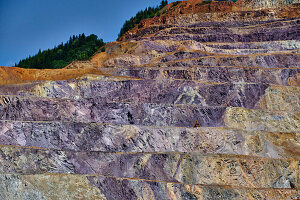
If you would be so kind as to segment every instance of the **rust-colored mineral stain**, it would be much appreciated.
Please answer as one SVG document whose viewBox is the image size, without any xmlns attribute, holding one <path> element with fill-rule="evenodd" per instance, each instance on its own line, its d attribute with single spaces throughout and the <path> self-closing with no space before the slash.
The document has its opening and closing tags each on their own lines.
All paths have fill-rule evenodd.
<svg viewBox="0 0 300 200">
<path fill-rule="evenodd" d="M 53 81 L 64 80 L 75 79 L 87 74 L 103 75 L 107 75 L 96 68 L 92 68 L 72 69 L 26 69 L 15 67 L 0 67 L 0 75 L 1 73 L 0 81 L 0 85 L 19 84 L 37 81 Z"/>
</svg>

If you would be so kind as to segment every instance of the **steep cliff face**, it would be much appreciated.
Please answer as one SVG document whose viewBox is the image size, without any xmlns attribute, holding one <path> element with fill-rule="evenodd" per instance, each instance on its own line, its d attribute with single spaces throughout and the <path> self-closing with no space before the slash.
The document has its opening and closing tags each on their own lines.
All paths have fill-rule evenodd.
<svg viewBox="0 0 300 200">
<path fill-rule="evenodd" d="M 60 70 L 29 70 L 14 68 L 1 68 L 0 88 L 0 199 L 181 199 L 299 199 L 300 131 L 300 47 L 299 4 L 288 4 L 282 7 L 281 1 L 243 2 L 216 2 L 208 3 L 195 0 L 168 5 L 161 16 L 143 21 L 118 41 L 108 44 L 105 52 L 95 55 L 89 62 L 75 62 Z"/>
</svg>

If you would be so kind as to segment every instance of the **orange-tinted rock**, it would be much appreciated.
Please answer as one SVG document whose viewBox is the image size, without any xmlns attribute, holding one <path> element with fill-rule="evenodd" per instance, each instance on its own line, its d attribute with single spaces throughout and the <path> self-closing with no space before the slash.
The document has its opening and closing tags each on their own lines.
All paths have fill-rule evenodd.
<svg viewBox="0 0 300 200">
<path fill-rule="evenodd" d="M 20 84 L 38 81 L 57 80 L 65 80 L 78 78 L 86 74 L 92 74 L 103 75 L 103 73 L 98 70 L 99 69 L 93 68 L 71 69 L 46 69 L 42 70 L 36 69 L 26 69 L 14 67 L 0 67 L 0 85 Z"/>
<path fill-rule="evenodd" d="M 0 199 L 104 199 L 108 200 L 123 199 L 177 199 L 181 200 L 216 199 L 299 199 L 300 119 L 300 65 L 299 4 L 286 5 L 287 0 L 240 0 L 236 2 L 208 2 L 200 0 L 189 0 L 170 4 L 161 10 L 160 16 L 144 20 L 127 33 L 118 41 L 106 44 L 105 52 L 95 54 L 90 61 L 75 61 L 63 69 L 45 70 L 0 67 L 0 159 Z M 292 4 L 299 0 L 290 0 Z"/>
</svg>

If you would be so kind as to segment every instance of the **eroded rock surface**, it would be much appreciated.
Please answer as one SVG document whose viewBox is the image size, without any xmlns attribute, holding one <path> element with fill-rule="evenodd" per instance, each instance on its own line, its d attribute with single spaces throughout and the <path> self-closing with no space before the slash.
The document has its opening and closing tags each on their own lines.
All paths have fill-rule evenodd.
<svg viewBox="0 0 300 200">
<path fill-rule="evenodd" d="M 14 68 L 0 68 L 0 199 L 10 200 L 21 199 L 99 199 L 103 200 L 166 199 L 178 200 L 227 199 L 284 199 L 289 200 L 300 199 L 299 171 L 300 161 L 300 33 L 300 9 L 298 0 L 255 1 L 221 2 L 206 3 L 199 0 L 189 0 L 166 6 L 160 17 L 144 20 L 117 41 L 106 45 L 106 51 L 95 55 L 91 60 L 74 62 L 60 70 L 33 70 Z"/>
</svg>

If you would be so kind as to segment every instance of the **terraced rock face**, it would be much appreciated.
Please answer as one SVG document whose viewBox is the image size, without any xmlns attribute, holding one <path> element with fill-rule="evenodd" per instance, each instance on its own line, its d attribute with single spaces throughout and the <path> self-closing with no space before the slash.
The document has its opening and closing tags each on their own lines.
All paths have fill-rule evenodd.
<svg viewBox="0 0 300 200">
<path fill-rule="evenodd" d="M 289 4 L 285 1 L 259 2 L 215 2 L 208 4 L 195 0 L 180 3 L 176 6 L 168 5 L 160 18 L 145 20 L 118 41 L 107 45 L 106 52 L 95 55 L 90 61 L 73 63 L 61 70 L 28 70 L 12 68 L 1 68 L 0 89 L 0 199 L 110 199 L 178 199 L 182 200 L 211 199 L 300 199 L 299 169 L 300 165 L 300 49 L 299 3 L 280 7 L 273 6 Z M 263 5 L 265 9 L 253 10 Z"/>
</svg>

